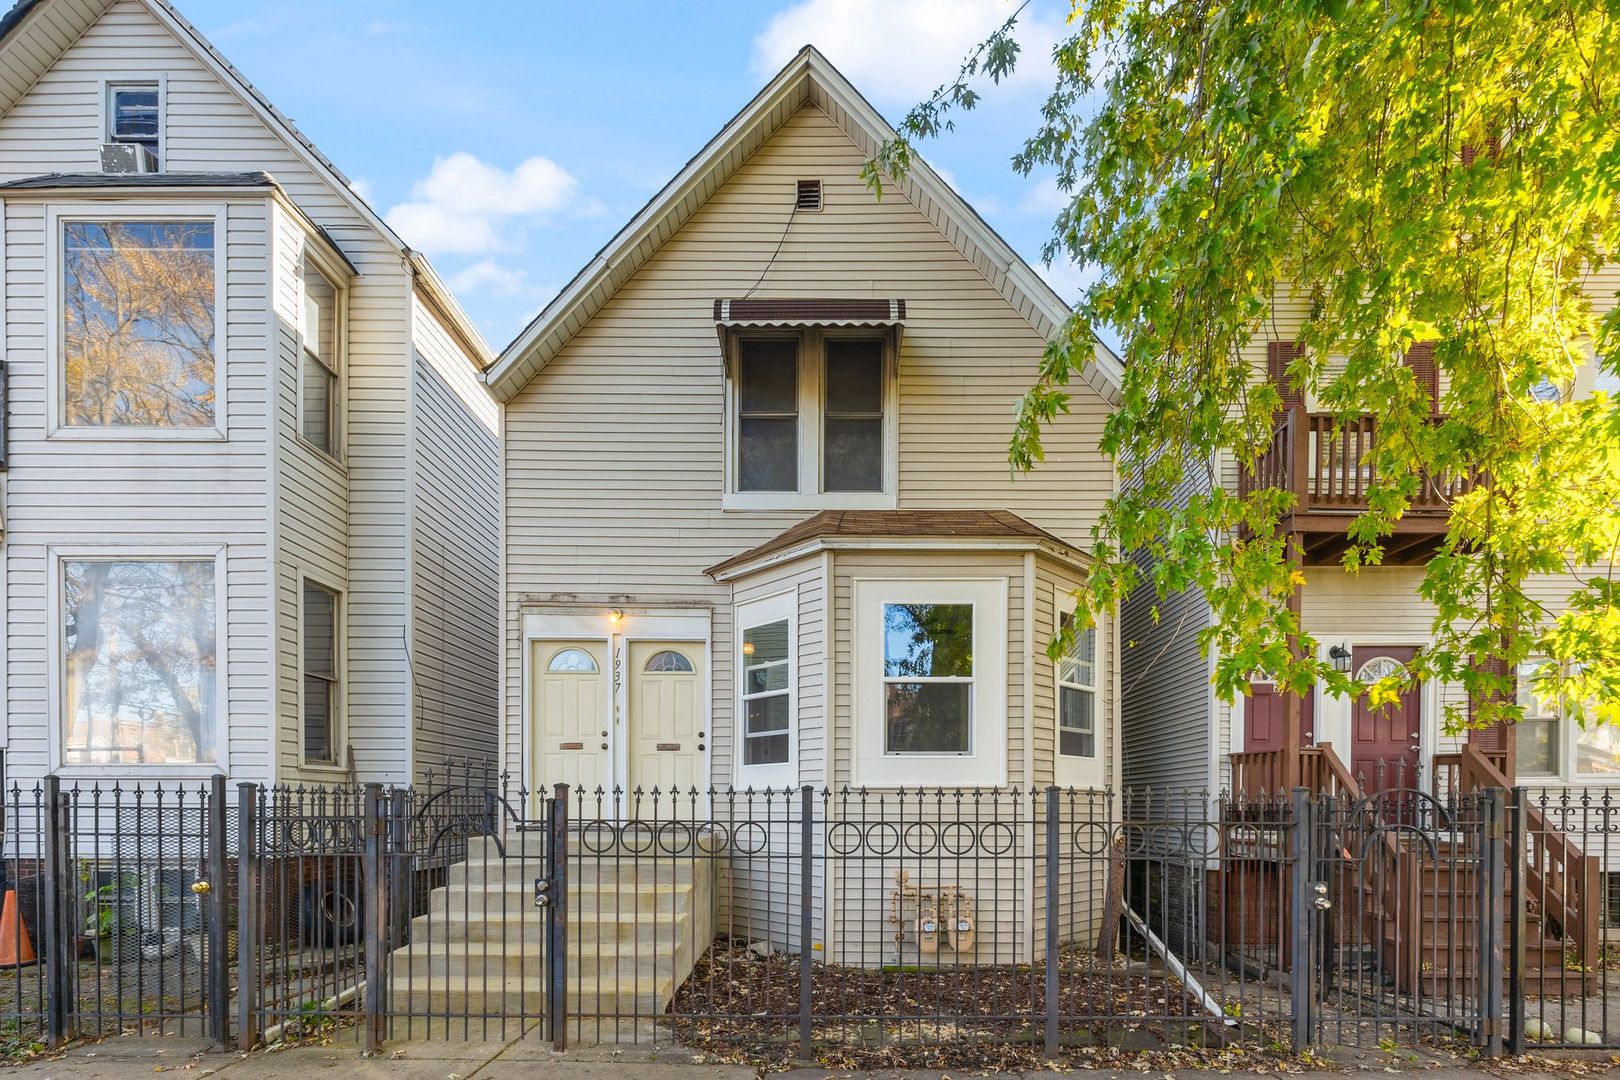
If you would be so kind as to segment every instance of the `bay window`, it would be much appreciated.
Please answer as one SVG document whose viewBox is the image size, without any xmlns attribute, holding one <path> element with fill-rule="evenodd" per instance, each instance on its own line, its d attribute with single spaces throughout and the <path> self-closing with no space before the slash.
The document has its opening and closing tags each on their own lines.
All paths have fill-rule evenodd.
<svg viewBox="0 0 1620 1080">
<path fill-rule="evenodd" d="M 857 783 L 882 786 L 926 784 L 995 785 L 1006 781 L 1007 584 L 1004 579 L 946 579 L 902 580 L 857 579 L 854 583 L 854 770 Z"/>
<path fill-rule="evenodd" d="M 61 564 L 63 647 L 61 710 L 63 764 L 100 765 L 186 765 L 213 762 L 218 692 L 215 559 L 137 559 L 65 558 Z"/>
<path fill-rule="evenodd" d="M 792 590 L 738 604 L 736 611 L 739 688 L 738 712 L 737 779 L 745 785 L 764 786 L 795 783 L 795 739 L 798 728 L 795 636 L 797 593 Z"/>
<path fill-rule="evenodd" d="M 216 360 L 216 226 L 214 220 L 61 220 L 61 339 L 57 426 L 68 430 L 208 429 L 219 420 Z"/>
<path fill-rule="evenodd" d="M 1069 649 L 1058 663 L 1057 686 L 1058 708 L 1058 754 L 1069 757 L 1094 758 L 1097 754 L 1096 730 L 1098 675 L 1097 650 L 1097 632 L 1095 626 L 1073 633 L 1073 616 L 1066 612 L 1061 619 L 1061 628 L 1072 633 Z"/>
<path fill-rule="evenodd" d="M 300 380 L 300 431 L 306 441 L 329 456 L 337 457 L 339 438 L 338 290 L 328 278 L 305 257 L 303 270 L 302 342 Z"/>
<path fill-rule="evenodd" d="M 316 764 L 338 764 L 340 692 L 338 645 L 339 625 L 339 601 L 337 593 L 307 579 L 303 585 L 301 618 L 303 691 L 302 710 L 302 741 L 304 762 Z"/>
</svg>

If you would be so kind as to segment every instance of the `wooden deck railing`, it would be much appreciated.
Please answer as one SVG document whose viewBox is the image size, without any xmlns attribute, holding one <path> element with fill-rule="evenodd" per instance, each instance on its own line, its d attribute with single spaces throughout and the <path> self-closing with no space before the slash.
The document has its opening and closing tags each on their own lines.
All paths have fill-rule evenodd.
<svg viewBox="0 0 1620 1080">
<path fill-rule="evenodd" d="M 1286 489 L 1295 495 L 1295 512 L 1365 510 L 1377 477 L 1371 458 L 1376 439 L 1375 419 L 1367 414 L 1344 422 L 1334 413 L 1308 413 L 1301 409 L 1290 409 L 1276 427 L 1271 442 L 1251 468 L 1240 472 L 1239 494 L 1270 488 Z M 1473 476 L 1443 474 L 1437 478 L 1425 474 L 1408 512 L 1446 512 L 1455 498 L 1475 488 L 1477 479 Z"/>
<path fill-rule="evenodd" d="M 1282 750 L 1231 753 L 1232 793 L 1248 798 L 1286 793 L 1285 758 Z M 1315 793 L 1359 798 L 1362 792 L 1348 769 L 1329 744 L 1300 747 L 1299 785 Z"/>
</svg>

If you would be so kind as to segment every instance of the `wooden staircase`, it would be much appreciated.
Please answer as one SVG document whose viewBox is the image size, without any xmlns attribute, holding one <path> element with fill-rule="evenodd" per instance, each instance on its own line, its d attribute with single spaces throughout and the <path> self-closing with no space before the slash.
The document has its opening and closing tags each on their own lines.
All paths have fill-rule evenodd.
<svg viewBox="0 0 1620 1080">
<path fill-rule="evenodd" d="M 1477 842 L 1448 835 L 1440 823 L 1425 827 L 1426 837 L 1395 826 L 1379 799 L 1366 800 L 1360 785 L 1328 744 L 1301 748 L 1298 772 L 1303 787 L 1369 810 L 1361 837 L 1339 835 L 1343 872 L 1336 902 L 1353 904 L 1361 943 L 1376 946 L 1382 965 L 1401 991 L 1429 996 L 1460 986 L 1480 970 L 1482 883 Z M 1531 997 L 1573 996 L 1594 992 L 1601 941 L 1599 859 L 1584 854 L 1569 836 L 1554 829 L 1536 807 L 1528 807 L 1523 881 L 1527 899 L 1524 932 L 1524 987 Z M 1437 756 L 1435 792 L 1464 796 L 1483 789 L 1512 787 L 1498 765 L 1477 746 L 1467 743 L 1459 754 Z M 1279 793 L 1283 773 L 1279 750 L 1231 755 L 1234 793 L 1250 799 Z M 1503 926 L 1502 941 L 1507 948 L 1508 927 Z"/>
<path fill-rule="evenodd" d="M 466 860 L 451 866 L 446 883 L 430 893 L 427 913 L 412 920 L 409 943 L 390 954 L 390 1011 L 396 1015 L 440 1017 L 483 1016 L 540 1017 L 546 1013 L 546 917 L 534 904 L 534 880 L 543 872 L 543 832 L 514 832 L 505 837 L 504 852 L 493 838 L 472 838 Z M 571 1019 L 607 1017 L 633 1022 L 661 1016 L 713 938 L 713 860 L 705 857 L 636 857 L 615 848 L 590 853 L 569 858 L 566 895 L 566 1012 Z M 606 1034 L 614 1025 L 597 1026 Z"/>
</svg>

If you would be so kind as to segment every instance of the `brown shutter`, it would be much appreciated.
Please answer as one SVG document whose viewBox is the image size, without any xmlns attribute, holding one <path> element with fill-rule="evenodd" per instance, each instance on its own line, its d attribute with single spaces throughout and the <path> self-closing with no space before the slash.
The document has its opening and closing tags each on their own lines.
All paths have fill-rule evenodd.
<svg viewBox="0 0 1620 1080">
<path fill-rule="evenodd" d="M 1488 753 L 1505 751 L 1508 747 L 1509 739 L 1506 723 L 1499 723 L 1486 728 L 1469 727 L 1468 742 Z M 1511 700 L 1517 694 L 1513 684 L 1515 680 L 1502 659 L 1492 658 L 1479 665 L 1479 669 L 1493 675 L 1509 675 L 1510 688 L 1501 696 L 1500 700 Z M 1485 699 L 1471 693 L 1469 703 L 1469 716 L 1471 722 Z"/>
<path fill-rule="evenodd" d="M 1269 341 L 1267 345 L 1267 366 L 1268 378 L 1276 389 L 1281 401 L 1281 410 L 1287 410 L 1304 407 L 1303 391 L 1295 387 L 1287 372 L 1287 368 L 1297 355 L 1298 351 L 1296 343 L 1291 341 Z"/>
<path fill-rule="evenodd" d="M 1434 356 L 1434 342 L 1419 342 L 1410 347 L 1404 359 L 1406 366 L 1411 369 L 1420 386 L 1426 391 L 1429 397 L 1431 414 L 1437 414 L 1439 403 L 1439 386 L 1438 371 Z"/>
</svg>

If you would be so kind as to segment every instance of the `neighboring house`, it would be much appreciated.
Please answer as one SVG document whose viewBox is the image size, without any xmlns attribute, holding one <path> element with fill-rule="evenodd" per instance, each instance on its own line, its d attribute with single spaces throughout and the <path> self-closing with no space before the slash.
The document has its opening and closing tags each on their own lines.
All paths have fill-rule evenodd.
<svg viewBox="0 0 1620 1080">
<path fill-rule="evenodd" d="M 1015 481 L 1006 462 L 1015 404 L 1069 310 L 1040 278 L 926 165 L 875 197 L 860 180 L 861 165 L 893 131 L 822 55 L 807 47 L 698 153 L 521 334 L 485 376 L 504 406 L 505 584 L 504 766 L 536 787 L 659 789 L 831 788 L 1103 786 L 1117 779 L 1115 620 L 1106 612 L 1068 660 L 1055 664 L 1046 650 L 1087 568 L 1082 545 L 1116 481 L 1097 439 L 1117 389 L 1118 361 L 1101 345 L 1064 426 L 1052 433 L 1043 469 Z"/>
<path fill-rule="evenodd" d="M 1620 740 L 1610 728 L 1584 729 L 1571 718 L 1547 715 L 1528 690 L 1534 661 L 1517 675 L 1526 720 L 1515 727 L 1455 732 L 1444 730 L 1446 706 L 1470 707 L 1461 685 L 1420 684 L 1406 691 L 1396 707 L 1377 709 L 1318 691 L 1295 701 L 1259 679 L 1233 704 L 1218 700 L 1211 683 L 1215 658 L 1202 652 L 1198 636 L 1210 623 L 1212 612 L 1200 593 L 1190 591 L 1157 602 L 1142 590 L 1122 604 L 1123 778 L 1126 785 L 1193 792 L 1280 793 L 1297 786 L 1370 800 L 1385 808 L 1463 789 L 1517 784 L 1560 789 L 1552 794 L 1620 780 Z M 1274 480 L 1295 494 L 1293 510 L 1280 524 L 1302 551 L 1304 582 L 1293 599 L 1323 661 L 1370 682 L 1399 669 L 1431 641 L 1436 609 L 1419 594 L 1425 565 L 1445 536 L 1450 498 L 1468 488 L 1466 478 L 1433 477 L 1384 545 L 1384 564 L 1351 573 L 1342 568 L 1349 524 L 1366 509 L 1372 473 L 1361 452 L 1378 436 L 1371 416 L 1344 422 L 1298 393 L 1285 377 L 1306 302 L 1284 287 L 1248 355 L 1257 380 L 1273 380 L 1283 401 L 1272 446 L 1251 476 L 1228 455 L 1206 469 L 1190 469 L 1182 494 L 1213 482 L 1237 492 Z M 1530 857 L 1533 888 L 1546 877 L 1547 939 L 1588 946 L 1605 895 L 1620 895 L 1596 881 L 1598 852 L 1554 851 L 1538 844 Z M 1405 359 L 1419 382 L 1426 385 L 1437 410 L 1444 408 L 1444 392 L 1428 344 L 1418 344 Z M 1564 606 L 1576 578 L 1550 575 L 1531 579 L 1527 590 L 1552 612 Z M 1589 361 L 1571 387 L 1545 387 L 1545 392 L 1584 396 L 1600 385 L 1614 393 L 1614 380 Z M 1601 311 L 1613 306 L 1620 274 L 1610 267 L 1590 281 L 1589 292 Z M 1593 828 L 1577 819 L 1548 823 L 1532 818 L 1531 831 Z M 1557 872 L 1538 864 L 1550 858 L 1561 862 Z"/>
<path fill-rule="evenodd" d="M 5 431 L 3 601 L 6 777 L 194 778 L 223 770 L 240 781 L 409 780 L 452 755 L 494 754 L 499 614 L 498 409 L 477 377 L 489 351 L 430 269 L 350 188 L 344 176 L 164 0 L 24 0 L 0 21 L 0 213 L 3 217 Z"/>
</svg>

